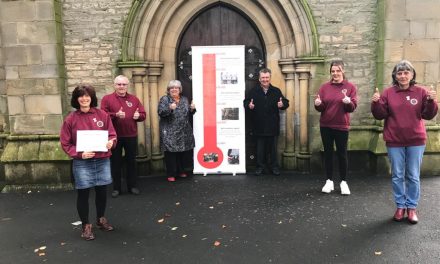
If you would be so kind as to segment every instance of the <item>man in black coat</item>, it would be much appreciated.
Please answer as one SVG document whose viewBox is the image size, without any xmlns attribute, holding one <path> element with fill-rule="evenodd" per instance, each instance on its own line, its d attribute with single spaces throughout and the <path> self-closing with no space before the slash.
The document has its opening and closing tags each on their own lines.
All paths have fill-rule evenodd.
<svg viewBox="0 0 440 264">
<path fill-rule="evenodd" d="M 255 136 L 257 148 L 257 164 L 256 175 L 259 175 L 263 173 L 265 167 L 265 163 L 268 162 L 273 174 L 278 175 L 280 174 L 279 166 L 277 156 L 277 141 L 280 131 L 280 120 L 279 111 L 287 109 L 289 106 L 289 101 L 284 97 L 279 88 L 270 85 L 271 73 L 270 69 L 264 68 L 259 71 L 259 80 L 260 84 L 251 90 L 247 95 L 244 101 L 244 106 L 250 114 L 252 122 L 253 135 Z M 268 153 L 270 158 L 266 157 Z"/>
</svg>

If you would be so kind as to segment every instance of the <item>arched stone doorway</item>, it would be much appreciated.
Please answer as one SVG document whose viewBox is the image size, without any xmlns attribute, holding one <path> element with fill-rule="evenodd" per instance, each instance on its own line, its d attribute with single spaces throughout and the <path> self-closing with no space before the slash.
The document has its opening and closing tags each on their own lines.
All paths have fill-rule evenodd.
<svg viewBox="0 0 440 264">
<path fill-rule="evenodd" d="M 310 162 L 308 131 L 308 112 L 310 79 L 316 68 L 316 64 L 322 64 L 323 59 L 319 57 L 317 36 L 310 10 L 306 2 L 301 0 L 275 0 L 248 1 L 232 0 L 225 1 L 171 0 L 158 1 L 148 0 L 134 2 L 124 30 L 122 57 L 118 65 L 127 76 L 132 77 L 137 95 L 143 99 L 145 107 L 149 109 L 149 117 L 140 133 L 140 152 L 145 154 L 145 159 L 150 163 L 153 170 L 162 170 L 162 154 L 160 153 L 157 109 L 158 98 L 165 93 L 167 81 L 177 78 L 176 68 L 178 64 L 176 53 L 179 47 L 180 37 L 192 20 L 205 10 L 217 5 L 224 6 L 237 10 L 248 18 L 260 34 L 261 42 L 265 44 L 262 49 L 266 51 L 266 66 L 272 69 L 272 83 L 280 88 L 289 100 L 291 104 L 283 119 L 282 133 L 279 146 L 284 168 L 308 171 Z"/>
<path fill-rule="evenodd" d="M 191 46 L 198 46 L 245 45 L 245 65 L 246 93 L 258 83 L 258 71 L 265 66 L 266 59 L 264 45 L 256 28 L 247 16 L 232 6 L 227 5 L 223 3 L 219 3 L 207 7 L 194 17 L 188 24 L 181 36 L 178 47 L 176 51 L 176 77 L 181 81 L 184 88 L 183 94 L 192 100 L 192 65 Z M 250 123 L 246 122 L 246 163 L 249 167 L 254 165 L 255 150 Z"/>
</svg>

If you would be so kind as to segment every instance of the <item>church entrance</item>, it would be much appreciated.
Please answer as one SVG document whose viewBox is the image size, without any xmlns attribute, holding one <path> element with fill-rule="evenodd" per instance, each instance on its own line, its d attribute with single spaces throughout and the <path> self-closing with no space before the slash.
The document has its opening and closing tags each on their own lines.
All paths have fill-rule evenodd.
<svg viewBox="0 0 440 264">
<path fill-rule="evenodd" d="M 203 10 L 190 21 L 181 36 L 176 55 L 176 76 L 182 83 L 183 89 L 183 93 L 191 102 L 192 96 L 192 69 L 191 46 L 200 46 L 241 45 L 245 45 L 245 65 L 246 93 L 258 83 L 258 71 L 262 68 L 266 66 L 266 56 L 263 41 L 256 27 L 248 17 L 234 7 L 222 3 L 209 6 Z M 246 118 L 246 163 L 248 167 L 255 165 L 255 150 L 250 123 L 250 118 Z"/>
</svg>

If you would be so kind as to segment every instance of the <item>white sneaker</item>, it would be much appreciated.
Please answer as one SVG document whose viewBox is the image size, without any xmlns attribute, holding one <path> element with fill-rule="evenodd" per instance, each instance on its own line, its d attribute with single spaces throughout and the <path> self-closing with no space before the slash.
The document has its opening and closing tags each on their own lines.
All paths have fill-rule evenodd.
<svg viewBox="0 0 440 264">
<path fill-rule="evenodd" d="M 342 196 L 343 195 L 350 195 L 350 190 L 346 181 L 341 181 L 340 186 Z"/>
<path fill-rule="evenodd" d="M 322 187 L 322 192 L 325 193 L 329 193 L 334 190 L 334 185 L 333 181 L 328 179 L 325 184 L 323 188 Z"/>
</svg>

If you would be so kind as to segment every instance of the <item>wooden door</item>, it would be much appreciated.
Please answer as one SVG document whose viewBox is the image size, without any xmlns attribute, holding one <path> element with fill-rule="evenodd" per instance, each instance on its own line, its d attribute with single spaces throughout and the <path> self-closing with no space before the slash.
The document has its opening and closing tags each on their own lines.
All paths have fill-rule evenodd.
<svg viewBox="0 0 440 264">
<path fill-rule="evenodd" d="M 250 19 L 234 7 L 224 4 L 215 4 L 203 10 L 189 23 L 181 36 L 177 52 L 177 78 L 182 82 L 183 90 L 183 94 L 191 100 L 192 98 L 192 85 L 191 46 L 233 45 L 245 45 L 245 65 L 246 93 L 258 83 L 258 71 L 265 66 L 265 53 L 264 46 L 259 33 Z M 251 131 L 250 118 L 246 118 L 246 163 L 248 167 L 255 166 L 255 146 Z"/>
</svg>

